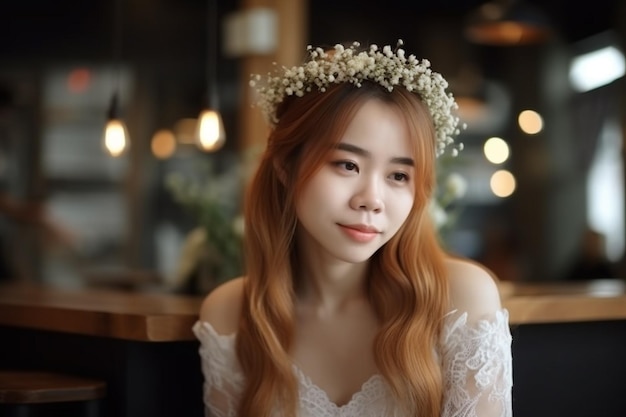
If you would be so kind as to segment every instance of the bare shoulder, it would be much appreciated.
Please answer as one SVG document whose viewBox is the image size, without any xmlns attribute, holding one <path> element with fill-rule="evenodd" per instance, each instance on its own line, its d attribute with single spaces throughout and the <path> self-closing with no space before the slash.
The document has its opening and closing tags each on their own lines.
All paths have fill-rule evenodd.
<svg viewBox="0 0 626 417">
<path fill-rule="evenodd" d="M 200 311 L 200 320 L 209 323 L 215 330 L 218 334 L 231 334 L 237 332 L 240 317 L 243 298 L 243 292 L 244 278 L 240 277 L 228 281 L 217 287 L 206 296 L 202 303 Z"/>
<path fill-rule="evenodd" d="M 501 308 L 501 304 L 499 292 L 496 279 L 490 271 L 480 264 L 474 261 L 460 258 L 448 258 L 446 264 L 448 271 L 452 308 L 462 312 L 467 312 L 469 316 L 478 319 L 492 314 Z"/>
</svg>

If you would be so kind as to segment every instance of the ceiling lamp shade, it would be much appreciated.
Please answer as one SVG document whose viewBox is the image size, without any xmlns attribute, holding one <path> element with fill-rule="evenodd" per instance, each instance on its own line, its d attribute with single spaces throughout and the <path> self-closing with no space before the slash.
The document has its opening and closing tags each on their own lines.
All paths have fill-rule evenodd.
<svg viewBox="0 0 626 417">
<path fill-rule="evenodd" d="M 475 11 L 469 15 L 465 29 L 465 35 L 469 41 L 478 44 L 497 46 L 508 46 L 537 44 L 544 43 L 552 37 L 553 30 L 545 14 L 532 5 L 520 0 L 493 0 L 482 5 Z"/>
</svg>

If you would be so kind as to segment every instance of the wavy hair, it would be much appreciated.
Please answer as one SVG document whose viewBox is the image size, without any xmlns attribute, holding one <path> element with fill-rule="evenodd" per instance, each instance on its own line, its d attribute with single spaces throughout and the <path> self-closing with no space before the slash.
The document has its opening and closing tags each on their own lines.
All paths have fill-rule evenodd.
<svg viewBox="0 0 626 417">
<path fill-rule="evenodd" d="M 430 222 L 427 206 L 435 185 L 435 144 L 433 123 L 427 108 L 416 95 L 397 87 L 391 93 L 376 84 L 365 82 L 359 89 L 346 83 L 333 86 L 323 93 L 311 92 L 301 97 L 288 98 L 278 109 L 279 122 L 269 136 L 267 147 L 248 191 L 244 209 L 246 234 L 245 249 L 247 276 L 245 283 L 243 310 L 236 341 L 237 355 L 247 380 L 239 409 L 239 416 L 295 415 L 298 403 L 298 389 L 289 354 L 294 336 L 294 291 L 297 272 L 295 233 L 297 222 L 295 202 L 306 183 L 319 169 L 343 134 L 354 115 L 366 100 L 376 99 L 397 107 L 405 117 L 415 161 L 415 201 L 407 219 L 395 236 L 373 255 L 367 279 L 368 297 L 382 324 L 372 347 L 377 367 L 388 383 L 394 397 L 408 415 L 439 416 L 443 396 L 442 377 L 435 351 L 448 301 L 448 289 L 442 251 Z"/>
</svg>

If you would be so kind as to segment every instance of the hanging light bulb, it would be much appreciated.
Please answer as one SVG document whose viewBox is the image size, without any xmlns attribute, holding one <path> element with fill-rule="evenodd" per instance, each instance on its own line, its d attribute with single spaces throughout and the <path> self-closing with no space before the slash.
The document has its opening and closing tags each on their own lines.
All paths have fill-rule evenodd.
<svg viewBox="0 0 626 417">
<path fill-rule="evenodd" d="M 125 150 L 127 141 L 126 137 L 127 137 L 125 125 L 122 121 L 118 119 L 108 121 L 105 131 L 105 137 L 104 141 L 106 150 L 114 157 L 120 156 Z"/>
<path fill-rule="evenodd" d="M 117 157 L 123 154 L 128 146 L 128 132 L 124 122 L 119 116 L 118 103 L 118 96 L 116 92 L 112 98 L 108 113 L 108 120 L 105 127 L 104 138 L 104 146 L 107 152 L 113 157 Z"/>
<path fill-rule="evenodd" d="M 202 150 L 209 152 L 215 151 L 221 148 L 225 141 L 225 133 L 221 116 L 217 110 L 207 109 L 202 111 L 198 119 L 196 137 L 198 145 Z"/>
<path fill-rule="evenodd" d="M 221 115 L 217 109 L 218 109 L 217 74 L 217 0 L 208 0 L 208 26 L 209 38 L 208 42 L 209 48 L 207 67 L 209 95 L 208 105 L 206 109 L 202 110 L 197 120 L 196 135 L 196 141 L 199 148 L 206 152 L 212 152 L 216 151 L 222 147 L 226 137 Z"/>
<path fill-rule="evenodd" d="M 127 129 L 125 124 L 119 115 L 119 88 L 121 67 L 120 63 L 122 31 L 121 6 L 121 0 L 116 0 L 115 5 L 113 50 L 117 68 L 116 81 L 116 85 L 107 114 L 107 121 L 104 133 L 103 144 L 106 151 L 113 157 L 118 157 L 125 152 L 129 144 L 129 138 Z"/>
</svg>

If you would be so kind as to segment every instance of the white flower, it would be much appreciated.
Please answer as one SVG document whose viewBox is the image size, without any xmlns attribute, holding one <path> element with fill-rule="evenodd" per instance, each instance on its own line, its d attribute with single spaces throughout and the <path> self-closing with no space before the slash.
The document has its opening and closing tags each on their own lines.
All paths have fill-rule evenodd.
<svg viewBox="0 0 626 417">
<path fill-rule="evenodd" d="M 234 219 L 232 223 L 232 227 L 236 235 L 242 237 L 244 236 L 245 224 L 243 215 L 239 215 L 234 218 Z"/>
<path fill-rule="evenodd" d="M 440 229 L 446 224 L 448 220 L 448 216 L 446 212 L 439 204 L 436 199 L 432 198 L 430 202 L 428 209 L 432 219 L 434 226 L 435 224 L 436 229 Z"/>
<path fill-rule="evenodd" d="M 265 83 L 260 86 L 260 75 L 252 75 L 250 86 L 257 89 L 259 100 L 258 104 L 269 122 L 273 124 L 278 123 L 276 109 L 286 96 L 301 96 L 315 88 L 324 93 L 331 84 L 348 83 L 361 87 L 364 80 L 378 83 L 389 91 L 393 91 L 394 86 L 402 86 L 408 91 L 418 94 L 429 109 L 435 126 L 437 143 L 436 150 L 439 157 L 450 147 L 455 157 L 462 148 L 462 144 L 454 144 L 453 137 L 459 134 L 459 119 L 453 113 L 458 107 L 451 93 L 447 92 L 448 83 L 440 74 L 431 70 L 429 61 L 425 59 L 419 60 L 412 54 L 406 59 L 404 49 L 399 47 L 404 43 L 399 39 L 398 46 L 394 51 L 389 45 L 384 46 L 381 51 L 377 45 L 372 45 L 366 50 L 359 50 L 358 41 L 347 47 L 337 44 L 331 54 L 318 47 L 308 46 L 309 60 L 299 67 L 285 68 L 276 67 L 275 71 L 267 75 Z"/>
<path fill-rule="evenodd" d="M 468 186 L 467 182 L 463 176 L 455 172 L 451 172 L 447 177 L 445 183 L 446 190 L 452 198 L 456 200 L 464 197 Z"/>
</svg>

